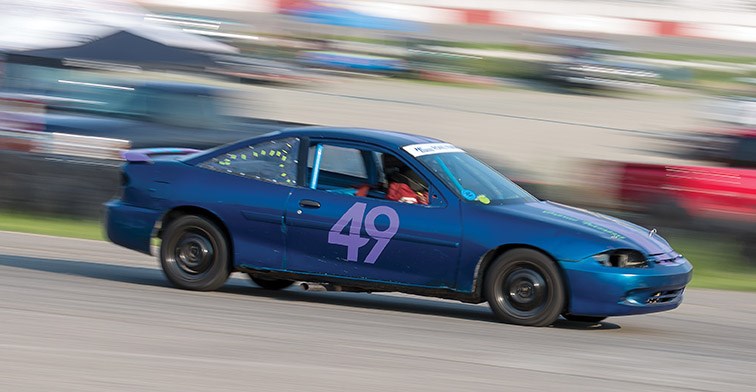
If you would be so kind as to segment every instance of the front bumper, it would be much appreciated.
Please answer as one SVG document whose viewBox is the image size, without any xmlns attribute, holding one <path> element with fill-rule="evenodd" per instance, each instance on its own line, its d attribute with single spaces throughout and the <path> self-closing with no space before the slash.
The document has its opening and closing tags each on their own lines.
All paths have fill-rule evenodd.
<svg viewBox="0 0 756 392">
<path fill-rule="evenodd" d="M 658 312 L 674 309 L 682 303 L 684 289 L 692 277 L 692 266 L 684 257 L 680 256 L 673 259 L 649 262 L 648 268 L 623 268 L 603 266 L 591 258 L 578 262 L 561 262 L 560 266 L 564 272 L 569 294 L 568 313 L 576 315 L 599 316 L 615 316 Z"/>
<path fill-rule="evenodd" d="M 161 217 L 159 211 L 132 206 L 124 203 L 120 200 L 116 199 L 105 203 L 106 209 L 105 228 L 108 239 L 114 243 L 139 252 L 150 254 L 150 243 L 156 221 Z"/>
</svg>

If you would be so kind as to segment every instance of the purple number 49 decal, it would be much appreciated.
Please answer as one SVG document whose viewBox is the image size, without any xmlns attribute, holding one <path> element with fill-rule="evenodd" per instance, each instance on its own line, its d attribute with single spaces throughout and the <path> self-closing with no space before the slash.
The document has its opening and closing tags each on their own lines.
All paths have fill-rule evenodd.
<svg viewBox="0 0 756 392">
<path fill-rule="evenodd" d="M 329 231 L 328 244 L 347 246 L 347 261 L 358 261 L 359 249 L 368 243 L 370 239 L 361 237 L 361 229 L 364 217 L 365 230 L 370 237 L 376 240 L 376 243 L 365 258 L 364 262 L 370 264 L 375 263 L 382 252 L 399 229 L 399 216 L 393 208 L 386 206 L 379 206 L 372 208 L 365 216 L 366 203 L 357 202 L 344 213 Z M 384 230 L 379 230 L 374 223 L 381 214 L 389 218 L 389 226 Z M 349 234 L 342 233 L 349 224 Z"/>
</svg>

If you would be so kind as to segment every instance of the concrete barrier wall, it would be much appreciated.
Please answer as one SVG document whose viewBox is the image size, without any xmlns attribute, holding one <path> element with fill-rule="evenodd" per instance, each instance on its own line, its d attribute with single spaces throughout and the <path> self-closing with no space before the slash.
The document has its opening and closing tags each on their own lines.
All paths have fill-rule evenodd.
<svg viewBox="0 0 756 392">
<path fill-rule="evenodd" d="M 115 161 L 35 154 L 10 151 L 0 151 L 0 209 L 15 212 L 61 215 L 82 218 L 101 218 L 103 210 L 103 203 L 112 198 L 119 189 L 119 174 L 121 162 Z"/>
</svg>

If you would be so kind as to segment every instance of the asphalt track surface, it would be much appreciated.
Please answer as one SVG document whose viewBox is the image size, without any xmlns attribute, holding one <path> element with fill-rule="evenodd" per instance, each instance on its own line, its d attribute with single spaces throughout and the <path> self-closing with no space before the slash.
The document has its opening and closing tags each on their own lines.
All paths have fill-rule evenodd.
<svg viewBox="0 0 756 392">
<path fill-rule="evenodd" d="M 559 320 L 554 326 L 543 328 L 516 327 L 495 322 L 487 307 L 404 295 L 306 292 L 295 288 L 277 292 L 266 291 L 235 275 L 221 291 L 205 293 L 184 291 L 170 287 L 153 258 L 102 242 L 0 232 L 0 391 L 294 391 L 407 391 L 411 390 L 456 391 L 558 390 L 579 391 L 752 391 L 756 381 L 756 295 L 721 291 L 687 290 L 684 304 L 675 311 L 652 315 L 611 318 L 597 326 Z"/>
</svg>

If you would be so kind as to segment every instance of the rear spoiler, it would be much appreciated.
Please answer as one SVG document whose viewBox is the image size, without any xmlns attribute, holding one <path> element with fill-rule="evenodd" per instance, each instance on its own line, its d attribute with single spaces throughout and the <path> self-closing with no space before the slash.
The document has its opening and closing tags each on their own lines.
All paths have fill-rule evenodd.
<svg viewBox="0 0 756 392">
<path fill-rule="evenodd" d="M 201 151 L 201 150 L 186 148 L 146 148 L 142 149 L 126 150 L 121 153 L 121 157 L 129 163 L 149 163 L 153 162 L 153 157 L 180 156 L 193 154 Z"/>
</svg>

